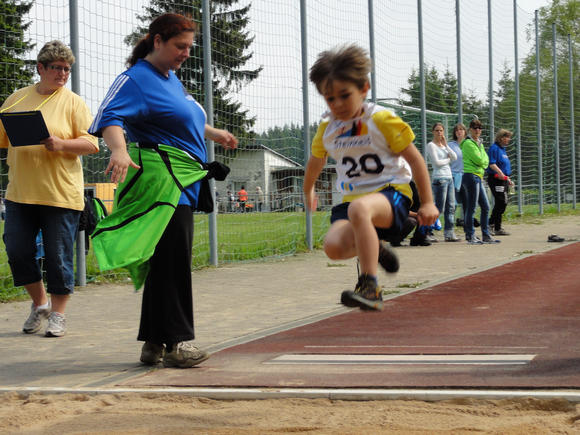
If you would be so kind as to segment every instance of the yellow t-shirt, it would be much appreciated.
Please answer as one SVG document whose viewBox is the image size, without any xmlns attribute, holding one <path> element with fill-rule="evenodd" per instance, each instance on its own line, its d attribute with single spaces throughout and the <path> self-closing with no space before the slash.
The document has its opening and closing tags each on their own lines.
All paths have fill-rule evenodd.
<svg viewBox="0 0 580 435">
<path fill-rule="evenodd" d="M 51 206 L 79 210 L 84 209 L 84 187 L 82 166 L 78 155 L 72 153 L 47 151 L 43 145 L 12 147 L 0 121 L 0 148 L 8 148 L 7 163 L 9 167 L 6 199 L 20 203 Z M 66 88 L 61 88 L 52 96 L 38 94 L 35 85 L 17 90 L 6 99 L 1 108 L 8 107 L 25 96 L 22 100 L 8 110 L 10 112 L 35 110 L 46 100 L 50 98 L 40 109 L 50 133 L 63 139 L 83 138 L 92 143 L 98 152 L 98 139 L 87 132 L 92 120 L 90 110 L 81 97 Z"/>
</svg>

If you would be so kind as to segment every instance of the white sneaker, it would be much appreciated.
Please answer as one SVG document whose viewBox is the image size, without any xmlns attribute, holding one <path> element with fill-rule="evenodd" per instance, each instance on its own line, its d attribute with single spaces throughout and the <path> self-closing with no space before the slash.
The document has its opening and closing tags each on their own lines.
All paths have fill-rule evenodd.
<svg viewBox="0 0 580 435">
<path fill-rule="evenodd" d="M 51 312 L 48 318 L 48 325 L 45 334 L 46 337 L 63 337 L 66 333 L 66 320 L 65 315 L 57 312 Z"/>
<path fill-rule="evenodd" d="M 170 367 L 189 368 L 195 366 L 208 359 L 211 355 L 207 352 L 202 350 L 187 342 L 179 342 L 181 343 L 174 344 L 171 352 L 166 351 L 163 357 L 163 365 L 166 367 Z"/>
<path fill-rule="evenodd" d="M 48 318 L 50 314 L 51 310 L 51 305 L 49 300 L 48 307 L 43 309 L 37 309 L 33 302 L 31 305 L 31 310 L 29 316 L 25 322 L 22 329 L 24 333 L 29 334 L 35 333 L 41 329 L 42 325 L 42 321 Z"/>
</svg>

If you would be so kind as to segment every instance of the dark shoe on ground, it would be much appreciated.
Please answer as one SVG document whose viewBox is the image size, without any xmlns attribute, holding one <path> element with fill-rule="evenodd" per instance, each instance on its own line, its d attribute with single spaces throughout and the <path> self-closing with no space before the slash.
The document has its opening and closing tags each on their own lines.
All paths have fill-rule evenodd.
<svg viewBox="0 0 580 435">
<path fill-rule="evenodd" d="M 181 342 L 173 345 L 172 349 L 170 352 L 166 350 L 163 360 L 164 367 L 190 368 L 195 366 L 206 360 L 210 357 L 209 353 L 198 348 L 187 342 Z"/>
<path fill-rule="evenodd" d="M 495 239 L 490 235 L 483 235 L 482 240 L 483 243 L 488 244 L 495 244 L 500 243 L 500 240 Z"/>
<path fill-rule="evenodd" d="M 357 301 L 353 299 L 354 291 L 352 290 L 346 290 L 342 292 L 341 297 L 341 304 L 342 304 L 348 307 L 358 307 L 359 305 Z"/>
<path fill-rule="evenodd" d="M 387 246 L 385 242 L 379 241 L 379 250 L 378 261 L 385 271 L 389 273 L 394 273 L 398 271 L 400 267 L 398 258 L 394 251 Z"/>
<path fill-rule="evenodd" d="M 505 230 L 502 227 L 501 229 L 497 230 L 494 231 L 493 235 L 498 236 L 508 236 L 511 234 Z"/>
<path fill-rule="evenodd" d="M 365 274 L 360 276 L 354 292 L 350 293 L 346 295 L 363 310 L 376 310 L 381 311 L 383 308 L 382 289 L 376 284 L 376 281 Z M 345 305 L 350 306 L 350 300 Z"/>
<path fill-rule="evenodd" d="M 42 309 L 37 309 L 33 302 L 31 305 L 31 310 L 29 316 L 25 322 L 22 329 L 24 333 L 28 334 L 32 334 L 37 332 L 41 329 L 43 320 L 47 320 L 51 312 L 50 301 L 48 308 Z"/>
<path fill-rule="evenodd" d="M 564 238 L 561 237 L 555 234 L 551 234 L 553 235 L 548 236 L 548 242 L 564 242 Z"/>
<path fill-rule="evenodd" d="M 421 239 L 417 238 L 418 239 L 412 238 L 410 241 L 410 246 L 431 246 L 431 242 L 425 239 Z"/>
<path fill-rule="evenodd" d="M 66 333 L 66 320 L 65 315 L 57 312 L 51 312 L 48 318 L 48 323 L 47 328 L 45 334 L 46 337 L 63 337 Z"/>
<path fill-rule="evenodd" d="M 470 238 L 466 238 L 467 243 L 471 245 L 482 245 L 483 243 L 483 241 L 478 238 L 479 237 L 473 236 Z"/>
<path fill-rule="evenodd" d="M 155 365 L 161 362 L 165 352 L 165 348 L 163 344 L 159 344 L 150 342 L 145 342 L 142 347 L 140 359 L 141 362 L 146 365 Z"/>
</svg>

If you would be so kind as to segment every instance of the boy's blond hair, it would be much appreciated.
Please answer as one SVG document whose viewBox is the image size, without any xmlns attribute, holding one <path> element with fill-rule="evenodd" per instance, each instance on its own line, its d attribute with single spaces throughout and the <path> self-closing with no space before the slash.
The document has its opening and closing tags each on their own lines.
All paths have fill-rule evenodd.
<svg viewBox="0 0 580 435">
<path fill-rule="evenodd" d="M 368 81 L 368 76 L 371 70 L 371 60 L 366 50 L 354 44 L 350 44 L 337 47 L 331 50 L 324 51 L 320 53 L 316 61 L 310 70 L 309 78 L 315 85 L 318 91 L 322 94 L 332 86 L 333 81 L 337 80 L 350 82 L 355 84 L 361 90 Z"/>
</svg>

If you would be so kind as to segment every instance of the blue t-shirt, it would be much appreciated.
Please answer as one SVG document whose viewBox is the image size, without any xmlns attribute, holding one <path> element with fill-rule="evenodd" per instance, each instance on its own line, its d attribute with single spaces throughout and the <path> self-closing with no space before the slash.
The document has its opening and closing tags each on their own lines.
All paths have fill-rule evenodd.
<svg viewBox="0 0 580 435">
<path fill-rule="evenodd" d="M 455 152 L 457 156 L 456 160 L 450 162 L 450 168 L 453 173 L 463 173 L 463 154 L 459 145 L 454 139 L 453 141 L 448 142 L 448 146 Z"/>
<path fill-rule="evenodd" d="M 205 162 L 207 158 L 204 136 L 206 121 L 206 114 L 203 108 L 186 90 L 172 70 L 167 78 L 147 61 L 140 59 L 135 65 L 117 77 L 108 92 L 89 130 L 92 135 L 100 136 L 104 127 L 115 125 L 122 126 L 131 142 L 150 142 L 172 146 L 181 149 Z M 196 205 L 200 182 L 187 187 L 180 198 L 179 204 Z"/>
<path fill-rule="evenodd" d="M 511 165 L 506 150 L 502 147 L 495 143 L 488 149 L 489 164 L 496 164 L 501 171 L 507 176 L 511 176 Z M 487 174 L 492 176 L 496 172 L 494 171 L 488 167 L 486 170 Z"/>
</svg>

